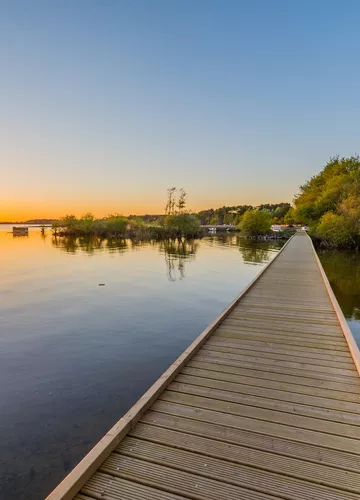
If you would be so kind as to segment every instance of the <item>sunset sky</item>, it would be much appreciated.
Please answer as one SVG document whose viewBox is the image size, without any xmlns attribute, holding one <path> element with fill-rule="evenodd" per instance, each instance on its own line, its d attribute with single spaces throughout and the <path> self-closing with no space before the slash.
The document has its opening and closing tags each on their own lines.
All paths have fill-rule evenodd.
<svg viewBox="0 0 360 500">
<path fill-rule="evenodd" d="M 330 156 L 360 153 L 360 62 L 360 2 L 356 0 L 263 0 L 115 0 L 2 0 L 0 4 L 0 138 L 0 220 L 18 220 L 36 217 L 56 217 L 69 213 L 81 214 L 89 210 L 99 217 L 111 212 L 130 213 L 162 213 L 166 189 L 171 186 L 184 187 L 189 195 L 189 207 L 195 210 L 233 204 L 290 201 L 301 183 L 320 169 Z"/>
</svg>

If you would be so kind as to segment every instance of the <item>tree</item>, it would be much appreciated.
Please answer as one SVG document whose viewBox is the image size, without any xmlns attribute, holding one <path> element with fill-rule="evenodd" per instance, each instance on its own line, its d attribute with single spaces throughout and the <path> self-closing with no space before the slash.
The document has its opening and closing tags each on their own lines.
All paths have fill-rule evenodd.
<svg viewBox="0 0 360 500">
<path fill-rule="evenodd" d="M 196 216 L 188 213 L 184 213 L 180 214 L 176 214 L 166 218 L 165 227 L 168 231 L 168 235 L 172 237 L 179 237 L 183 236 L 188 237 L 193 237 L 199 234 L 201 230 L 200 223 Z"/>
<path fill-rule="evenodd" d="M 166 236 L 173 237 L 179 237 L 183 236 L 188 237 L 193 237 L 197 235 L 201 232 L 201 227 L 198 218 L 186 210 L 186 199 L 187 195 L 183 188 L 180 189 L 177 196 L 177 191 L 176 187 L 168 188 L 168 197 L 165 209 L 165 218 L 163 222 Z"/>
<path fill-rule="evenodd" d="M 231 224 L 233 223 L 235 218 L 235 214 L 227 212 L 224 217 L 224 224 Z"/>
<path fill-rule="evenodd" d="M 353 156 L 346 158 L 334 157 L 329 160 L 320 173 L 313 177 L 300 187 L 300 192 L 295 198 L 295 218 L 301 220 L 309 225 L 311 234 L 322 241 L 325 245 L 336 247 L 352 247 L 357 249 L 360 245 L 360 156 Z"/>
<path fill-rule="evenodd" d="M 186 200 L 187 194 L 182 187 L 179 191 L 179 195 L 177 203 L 177 213 L 180 214 L 184 213 L 186 206 Z"/>
<path fill-rule="evenodd" d="M 321 218 L 316 230 L 317 235 L 321 238 L 326 245 L 332 247 L 346 247 L 351 241 L 351 236 L 347 223 L 346 217 L 342 215 L 338 215 L 330 211 L 324 214 Z"/>
<path fill-rule="evenodd" d="M 248 210 L 243 216 L 242 220 L 240 224 L 240 230 L 245 233 L 253 236 L 257 236 L 261 234 L 267 233 L 270 229 L 272 221 L 271 215 L 268 211 L 264 210 Z"/>
<path fill-rule="evenodd" d="M 94 216 L 92 213 L 88 212 L 82 216 L 79 222 L 79 229 L 82 234 L 88 234 L 92 233 L 93 229 L 94 220 Z"/>
<path fill-rule="evenodd" d="M 165 208 L 165 215 L 169 216 L 174 214 L 175 213 L 176 199 L 176 187 L 172 187 L 167 190 L 168 194 L 167 202 Z"/>
<path fill-rule="evenodd" d="M 218 215 L 214 214 L 211 218 L 210 221 L 210 225 L 218 225 L 219 223 L 219 219 Z"/>
<path fill-rule="evenodd" d="M 294 208 L 291 207 L 288 211 L 284 217 L 284 223 L 288 225 L 293 225 L 295 222 L 295 212 Z"/>
<path fill-rule="evenodd" d="M 234 220 L 234 224 L 237 226 L 239 226 L 240 223 L 242 219 L 242 215 L 241 215 L 238 213 L 237 213 Z"/>
<path fill-rule="evenodd" d="M 107 233 L 109 233 L 113 235 L 125 235 L 128 224 L 128 220 L 123 216 L 119 214 L 110 214 L 105 220 Z"/>
</svg>

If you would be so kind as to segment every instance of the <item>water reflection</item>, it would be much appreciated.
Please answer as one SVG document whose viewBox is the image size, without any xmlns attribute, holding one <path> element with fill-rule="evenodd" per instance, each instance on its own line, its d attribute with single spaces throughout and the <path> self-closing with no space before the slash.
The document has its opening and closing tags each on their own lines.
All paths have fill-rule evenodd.
<svg viewBox="0 0 360 500">
<path fill-rule="evenodd" d="M 360 320 L 360 255 L 353 253 L 334 251 L 321 251 L 319 255 L 321 262 L 338 301 L 346 318 L 350 320 Z"/>
<path fill-rule="evenodd" d="M 270 261 L 273 255 L 274 249 L 280 249 L 284 242 L 276 241 L 271 242 L 267 241 L 256 241 L 242 238 L 238 237 L 237 240 L 239 247 L 239 249 L 242 254 L 243 259 L 245 263 L 254 264 L 259 264 Z"/>
<path fill-rule="evenodd" d="M 110 239 L 95 237 L 65 237 L 53 236 L 52 241 L 53 246 L 65 252 L 74 254 L 78 252 L 83 252 L 90 256 L 99 251 L 107 251 L 110 253 L 123 253 L 127 251 L 136 251 L 146 247 L 150 247 L 156 250 L 164 256 L 166 265 L 168 281 L 175 281 L 184 279 L 186 275 L 185 270 L 185 265 L 186 261 L 194 260 L 201 240 L 171 239 L 159 241 L 150 240 L 122 239 Z M 207 245 L 211 247 L 237 247 L 242 255 L 243 261 L 248 264 L 253 264 L 257 265 L 271 260 L 274 252 L 281 248 L 283 242 L 271 241 L 257 241 L 244 239 L 236 235 L 221 234 L 212 236 L 206 238 Z"/>
<path fill-rule="evenodd" d="M 195 259 L 195 255 L 199 246 L 199 242 L 195 240 L 175 239 L 177 240 L 166 240 L 159 242 L 158 247 L 160 252 L 164 254 L 167 267 L 167 275 L 169 281 L 176 281 L 177 275 L 181 281 L 185 276 L 185 261 Z"/>
<path fill-rule="evenodd" d="M 128 249 L 127 240 L 123 239 L 103 239 L 96 237 L 78 237 L 70 236 L 66 237 L 58 236 L 52 236 L 52 245 L 57 248 L 65 252 L 74 254 L 79 251 L 91 255 L 98 251 L 102 251 L 106 250 L 110 253 L 120 253 Z"/>
</svg>

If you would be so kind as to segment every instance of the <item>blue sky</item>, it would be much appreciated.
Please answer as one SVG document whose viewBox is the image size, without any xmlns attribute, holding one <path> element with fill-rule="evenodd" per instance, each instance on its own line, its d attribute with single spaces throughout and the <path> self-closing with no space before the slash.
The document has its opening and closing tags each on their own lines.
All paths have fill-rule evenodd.
<svg viewBox="0 0 360 500">
<path fill-rule="evenodd" d="M 0 92 L 1 174 L 0 218 L 28 216 L 58 216 L 67 212 L 81 213 L 89 210 L 100 216 L 112 211 L 125 213 L 162 212 L 166 187 L 174 185 L 188 190 L 190 207 L 197 209 L 234 204 L 284 201 L 291 200 L 299 184 L 318 171 L 330 156 L 360 153 L 359 97 L 360 79 L 360 1 L 208 0 L 99 1 L 87 0 L 1 0 L 0 5 L 0 55 L 1 67 Z"/>
</svg>

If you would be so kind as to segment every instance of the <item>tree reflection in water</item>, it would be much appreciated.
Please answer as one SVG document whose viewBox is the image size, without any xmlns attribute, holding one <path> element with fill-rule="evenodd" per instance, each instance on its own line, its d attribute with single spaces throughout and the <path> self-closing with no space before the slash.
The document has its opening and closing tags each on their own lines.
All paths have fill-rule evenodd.
<svg viewBox="0 0 360 500">
<path fill-rule="evenodd" d="M 199 245 L 199 242 L 195 240 L 177 239 L 174 240 L 171 239 L 158 242 L 159 251 L 164 254 L 167 267 L 168 281 L 176 281 L 176 270 L 178 271 L 178 275 L 180 280 L 185 277 L 185 261 L 194 259 Z"/>
<path fill-rule="evenodd" d="M 93 255 L 96 251 L 102 251 L 106 250 L 110 253 L 120 253 L 128 249 L 127 242 L 125 239 L 104 239 L 92 236 L 86 237 L 62 236 L 53 236 L 52 241 L 53 246 L 67 253 L 72 253 L 74 254 L 79 251 L 83 252 L 89 255 Z"/>
<path fill-rule="evenodd" d="M 352 320 L 360 320 L 360 254 L 342 251 L 319 251 L 319 257 L 329 281 L 342 310 L 346 318 Z"/>
<path fill-rule="evenodd" d="M 53 246 L 65 252 L 74 254 L 79 251 L 91 255 L 99 251 L 107 251 L 110 253 L 122 253 L 129 250 L 134 251 L 138 250 L 142 247 L 150 246 L 157 248 L 160 253 L 164 254 L 167 268 L 167 276 L 170 281 L 176 281 L 176 269 L 179 274 L 179 279 L 185 278 L 185 261 L 193 259 L 197 250 L 199 243 L 198 241 L 181 239 L 156 241 L 148 241 L 124 239 L 103 239 L 96 237 L 91 237 L 53 236 L 52 241 Z"/>
<path fill-rule="evenodd" d="M 284 242 L 282 241 L 276 241 L 272 240 L 268 241 L 259 241 L 237 237 L 237 243 L 242 256 L 245 263 L 254 264 L 259 264 L 266 263 L 270 261 L 274 255 L 274 251 L 276 250 L 276 252 L 283 246 Z"/>
<path fill-rule="evenodd" d="M 158 241 L 151 240 L 119 239 L 104 239 L 97 237 L 93 237 L 53 236 L 52 241 L 53 246 L 65 252 L 70 253 L 83 252 L 92 256 L 95 252 L 104 251 L 111 253 L 123 253 L 127 251 L 137 251 L 144 247 L 153 248 L 164 255 L 167 269 L 167 276 L 170 281 L 174 281 L 184 279 L 185 275 L 185 262 L 194 259 L 199 246 L 202 240 L 176 239 L 169 239 Z M 258 241 L 250 240 L 229 234 L 221 234 L 207 237 L 204 240 L 207 246 L 222 247 L 225 249 L 231 247 L 235 249 L 238 248 L 245 263 L 257 265 L 268 262 L 274 256 L 274 251 L 280 249 L 284 242 L 272 241 Z"/>
</svg>

